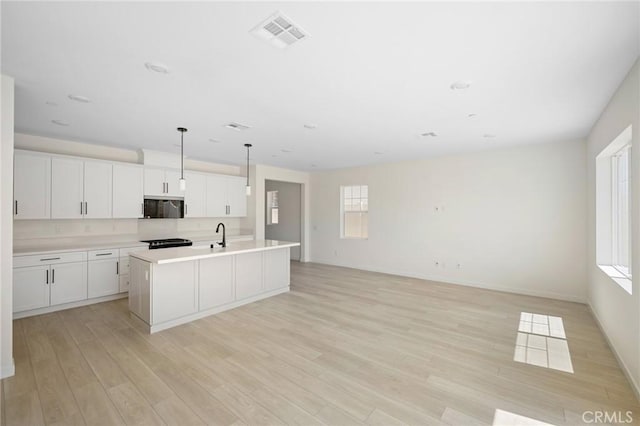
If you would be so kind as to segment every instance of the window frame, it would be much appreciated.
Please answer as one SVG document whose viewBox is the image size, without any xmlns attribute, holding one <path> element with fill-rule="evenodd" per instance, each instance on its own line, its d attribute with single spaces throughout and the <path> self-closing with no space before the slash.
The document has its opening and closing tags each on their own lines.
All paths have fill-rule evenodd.
<svg viewBox="0 0 640 426">
<path fill-rule="evenodd" d="M 630 192 L 632 158 L 631 143 L 628 143 L 616 151 L 611 157 L 611 170 L 612 174 L 611 181 L 612 208 L 611 219 L 612 231 L 611 266 L 628 279 L 632 279 L 632 256 L 631 221 L 631 190 Z M 621 199 L 620 163 L 622 159 L 626 162 L 626 200 Z M 628 265 L 623 265 L 620 261 L 621 253 L 623 249 L 621 240 L 624 240 L 623 232 L 626 232 L 627 248 L 627 261 Z M 626 229 L 622 229 L 624 220 L 623 216 L 626 212 Z M 622 202 L 626 202 L 626 206 L 621 206 Z"/>
</svg>

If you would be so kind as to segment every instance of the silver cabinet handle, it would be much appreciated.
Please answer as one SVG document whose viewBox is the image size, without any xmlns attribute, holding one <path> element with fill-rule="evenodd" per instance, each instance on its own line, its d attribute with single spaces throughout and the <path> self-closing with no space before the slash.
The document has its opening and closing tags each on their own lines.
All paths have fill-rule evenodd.
<svg viewBox="0 0 640 426">
<path fill-rule="evenodd" d="M 49 282 L 49 271 L 47 268 L 46 273 L 46 283 L 48 286 Z"/>
<path fill-rule="evenodd" d="M 15 200 L 15 215 L 18 215 L 18 202 L 19 201 Z"/>
<path fill-rule="evenodd" d="M 52 276 L 51 283 L 54 284 L 55 282 L 55 269 L 52 269 Z"/>
<path fill-rule="evenodd" d="M 88 213 L 88 204 L 85 200 L 84 205 L 85 215 L 89 214 Z"/>
<path fill-rule="evenodd" d="M 185 216 L 188 215 L 188 206 L 189 205 L 185 204 Z"/>
<path fill-rule="evenodd" d="M 80 213 L 81 215 L 85 214 L 83 212 L 83 203 L 81 200 L 80 205 Z"/>
<path fill-rule="evenodd" d="M 112 252 L 107 252 L 109 253 L 98 253 L 94 256 L 103 256 L 112 255 Z"/>
<path fill-rule="evenodd" d="M 116 262 L 116 274 L 119 275 L 119 262 L 120 261 Z"/>
<path fill-rule="evenodd" d="M 45 258 L 39 260 L 41 261 L 45 261 L 60 260 L 60 257 L 53 257 L 51 258 Z"/>
<path fill-rule="evenodd" d="M 167 189 L 166 190 L 166 193 L 169 193 L 169 184 L 167 181 L 166 186 Z"/>
</svg>

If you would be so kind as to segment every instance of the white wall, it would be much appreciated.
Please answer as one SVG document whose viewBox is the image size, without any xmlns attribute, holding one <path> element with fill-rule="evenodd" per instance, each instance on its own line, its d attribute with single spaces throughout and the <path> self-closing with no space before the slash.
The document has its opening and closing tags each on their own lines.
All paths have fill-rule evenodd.
<svg viewBox="0 0 640 426">
<path fill-rule="evenodd" d="M 12 263 L 13 249 L 12 245 L 13 235 L 13 157 L 14 133 L 14 80 L 8 76 L 2 75 L 0 93 L 1 97 L 0 118 L 0 260 L 1 264 L 0 273 L 0 377 L 8 377 L 15 373 L 13 358 L 12 345 Z"/>
<path fill-rule="evenodd" d="M 580 140 L 549 144 L 542 144 L 448 157 L 315 173 L 311 176 L 311 257 L 312 261 L 441 281 L 576 301 L 586 301 L 586 143 Z M 341 185 L 369 184 L 369 238 L 365 240 L 340 239 L 339 197 Z"/>
<path fill-rule="evenodd" d="M 310 212 L 310 177 L 309 173 L 263 165 L 256 165 L 251 167 L 250 182 L 252 186 L 252 194 L 248 201 L 248 219 L 254 224 L 255 236 L 256 239 L 265 239 L 265 180 L 271 180 L 296 183 L 301 184 L 302 200 L 302 218 L 301 261 L 306 262 L 310 260 L 309 234 Z"/>
<path fill-rule="evenodd" d="M 279 222 L 276 224 L 265 224 L 265 238 L 275 240 L 296 242 L 300 242 L 302 237 L 302 226 L 301 185 L 296 183 L 267 180 L 265 184 L 265 197 L 267 191 L 278 191 L 278 200 Z M 300 260 L 300 256 L 301 252 L 300 247 L 292 247 L 290 251 L 292 260 Z"/>
<path fill-rule="evenodd" d="M 596 156 L 628 126 L 632 124 L 632 180 L 631 184 L 632 204 L 632 270 L 634 275 L 640 274 L 640 221 L 635 219 L 640 218 L 640 149 L 639 145 L 640 123 L 640 61 L 637 61 L 590 132 L 587 141 L 588 179 L 588 254 L 587 258 L 588 288 L 588 300 L 593 311 L 619 360 L 638 394 L 640 393 L 640 286 L 637 279 L 633 279 L 631 296 L 599 269 L 596 263 L 596 172 L 595 168 Z"/>
</svg>

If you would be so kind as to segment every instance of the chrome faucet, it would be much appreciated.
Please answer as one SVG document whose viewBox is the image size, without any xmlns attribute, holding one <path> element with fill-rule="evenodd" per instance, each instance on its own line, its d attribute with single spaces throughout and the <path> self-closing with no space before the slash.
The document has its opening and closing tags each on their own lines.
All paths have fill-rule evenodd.
<svg viewBox="0 0 640 426">
<path fill-rule="evenodd" d="M 219 230 L 222 225 L 223 235 L 222 242 L 218 242 L 217 244 L 224 248 L 225 246 L 226 248 L 226 231 L 225 226 L 223 223 L 219 223 L 216 228 L 216 233 L 219 233 Z"/>
</svg>

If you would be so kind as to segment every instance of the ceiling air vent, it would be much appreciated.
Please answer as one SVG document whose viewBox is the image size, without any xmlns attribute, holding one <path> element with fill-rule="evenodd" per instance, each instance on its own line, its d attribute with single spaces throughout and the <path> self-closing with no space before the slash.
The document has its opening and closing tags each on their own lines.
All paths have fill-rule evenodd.
<svg viewBox="0 0 640 426">
<path fill-rule="evenodd" d="M 240 131 L 248 130 L 250 127 L 245 125 L 234 122 L 233 122 L 226 124 L 224 127 L 235 130 Z"/>
<path fill-rule="evenodd" d="M 276 13 L 252 29 L 250 32 L 258 37 L 267 41 L 279 48 L 283 49 L 307 38 L 308 34 L 297 25 L 290 19 L 279 12 Z"/>
</svg>

